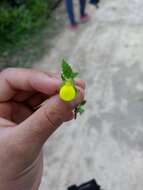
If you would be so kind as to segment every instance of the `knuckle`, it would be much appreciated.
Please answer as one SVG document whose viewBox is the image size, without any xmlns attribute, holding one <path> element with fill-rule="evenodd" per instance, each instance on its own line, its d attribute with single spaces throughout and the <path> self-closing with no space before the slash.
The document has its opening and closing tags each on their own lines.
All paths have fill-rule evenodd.
<svg viewBox="0 0 143 190">
<path fill-rule="evenodd" d="M 17 144 L 13 143 L 15 144 L 12 143 L 10 144 L 8 150 L 9 148 L 9 155 L 10 153 L 11 157 L 20 158 L 24 158 L 25 153 L 23 145 L 16 143 Z"/>
<path fill-rule="evenodd" d="M 31 129 L 32 133 L 32 138 L 33 136 L 32 140 L 35 139 L 37 140 L 42 138 L 43 134 L 44 134 L 45 130 L 43 130 L 43 126 L 39 126 L 41 127 L 34 127 Z M 30 139 L 28 140 L 30 141 Z M 31 144 L 32 143 L 30 143 L 30 144 Z"/>
<path fill-rule="evenodd" d="M 46 109 L 46 108 L 45 106 L 44 113 L 49 125 L 54 128 L 58 127 L 61 123 L 62 125 L 63 119 L 64 121 L 64 117 L 63 110 L 59 107 L 55 107 L 55 106 L 51 109 Z"/>
</svg>

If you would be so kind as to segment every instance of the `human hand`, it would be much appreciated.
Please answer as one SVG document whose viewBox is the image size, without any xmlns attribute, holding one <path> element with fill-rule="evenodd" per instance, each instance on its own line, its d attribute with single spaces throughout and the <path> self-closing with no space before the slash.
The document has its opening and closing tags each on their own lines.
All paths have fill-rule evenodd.
<svg viewBox="0 0 143 190">
<path fill-rule="evenodd" d="M 41 180 L 43 159 L 42 154 L 42 147 L 45 142 L 49 137 L 62 123 L 73 119 L 73 111 L 76 106 L 84 99 L 84 89 L 85 87 L 84 82 L 80 81 L 81 80 L 77 81 L 77 87 L 79 90 L 79 94 L 77 98 L 72 102 L 65 102 L 59 99 L 58 94 L 61 82 L 58 78 L 53 75 L 38 71 L 27 69 L 6 69 L 0 73 L 0 189 L 5 190 L 37 190 L 39 186 Z M 45 104 L 36 111 L 33 109 L 41 103 L 48 98 Z"/>
</svg>

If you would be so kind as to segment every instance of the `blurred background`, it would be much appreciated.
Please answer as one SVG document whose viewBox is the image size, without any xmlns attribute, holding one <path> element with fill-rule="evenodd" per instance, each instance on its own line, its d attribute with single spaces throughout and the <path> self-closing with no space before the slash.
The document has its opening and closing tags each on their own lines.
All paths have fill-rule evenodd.
<svg viewBox="0 0 143 190">
<path fill-rule="evenodd" d="M 75 30 L 70 30 L 66 27 L 68 22 L 64 1 L 51 0 L 19 0 L 15 1 L 5 0 L 0 0 L 0 69 L 7 67 L 31 67 L 42 70 L 59 71 L 62 58 L 67 58 L 71 63 L 74 68 L 80 72 L 80 77 L 84 79 L 87 87 L 86 96 L 87 101 L 86 112 L 76 120 L 64 125 L 54 133 L 44 148 L 45 155 L 44 166 L 44 176 L 39 190 L 66 190 L 69 185 L 76 184 L 80 184 L 94 177 L 104 190 L 143 190 L 143 116 L 143 48 L 143 0 L 101 0 L 98 9 L 88 3 L 87 9 L 90 19 L 88 23 L 82 24 Z M 76 17 L 79 17 L 78 12 L 79 6 L 77 0 L 74 3 Z"/>
</svg>

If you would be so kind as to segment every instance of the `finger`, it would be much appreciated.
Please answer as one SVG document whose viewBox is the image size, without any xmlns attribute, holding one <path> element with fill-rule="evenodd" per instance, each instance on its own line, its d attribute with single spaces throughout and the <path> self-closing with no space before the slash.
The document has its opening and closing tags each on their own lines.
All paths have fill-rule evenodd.
<svg viewBox="0 0 143 190">
<path fill-rule="evenodd" d="M 38 93 L 34 95 L 27 100 L 26 99 L 26 104 L 30 106 L 32 108 L 34 108 L 39 105 L 47 99 L 50 98 L 46 95 L 41 93 Z"/>
<path fill-rule="evenodd" d="M 77 80 L 75 81 L 77 86 L 81 87 L 81 88 L 85 89 L 86 86 L 84 81 L 79 79 L 75 79 Z"/>
<path fill-rule="evenodd" d="M 46 104 L 46 105 L 43 106 L 33 114 L 26 120 L 22 123 L 20 125 L 17 132 L 16 132 L 20 139 L 25 139 L 22 141 L 33 141 L 36 147 L 36 141 L 39 145 L 39 143 L 43 144 L 47 139 L 63 122 L 73 118 L 72 112 L 75 107 L 83 100 L 84 96 L 84 92 L 81 88 L 78 97 L 73 101 L 69 103 L 67 102 L 65 102 L 59 99 L 59 96 L 54 96 L 49 99 Z"/>
<path fill-rule="evenodd" d="M 65 118 L 64 122 L 72 121 L 70 120 L 74 119 L 74 112 L 72 111 L 68 113 L 66 119 Z"/>
<path fill-rule="evenodd" d="M 80 79 L 76 79 L 75 82 L 76 85 L 84 89 L 85 89 L 86 85 L 84 81 Z M 60 72 L 56 72 L 58 73 L 54 73 L 53 76 L 58 79 L 61 80 Z"/>
<path fill-rule="evenodd" d="M 56 72 L 57 73 L 52 73 L 52 74 L 47 71 L 43 71 L 43 72 L 48 74 L 49 76 L 54 77 L 60 80 L 61 80 L 61 76 L 60 71 Z M 76 79 L 75 81 L 76 85 L 84 89 L 85 89 L 86 86 L 84 81 L 80 79 Z"/>
<path fill-rule="evenodd" d="M 11 102 L 1 103 L 0 104 L 0 117 L 5 119 L 10 120 L 13 122 L 17 123 L 17 124 L 23 121 L 33 113 L 32 109 L 31 109 L 27 106 L 23 104 L 10 101 Z"/>
<path fill-rule="evenodd" d="M 5 102 L 7 103 L 0 103 L 0 117 L 10 120 L 11 120 L 12 109 L 11 104 L 10 102 Z"/>
<path fill-rule="evenodd" d="M 44 73 L 50 77 L 57 78 L 57 76 L 59 80 L 60 74 L 59 73 L 61 72 L 56 71 L 58 72 L 50 72 L 47 70 L 44 69 L 46 68 L 37 68 L 36 70 Z"/>
<path fill-rule="evenodd" d="M 12 109 L 11 120 L 16 123 L 18 124 L 22 122 L 30 116 L 33 112 L 33 110 L 29 107 L 24 104 L 12 102 L 11 105 Z"/>
<path fill-rule="evenodd" d="M 26 100 L 33 96 L 33 95 L 37 93 L 35 92 L 30 92 L 22 91 L 18 91 L 13 98 L 13 100 L 17 102 L 21 102 Z"/>
<path fill-rule="evenodd" d="M 60 72 L 58 70 L 57 72 L 49 73 L 48 71 L 48 74 L 51 78 L 52 77 L 56 78 L 60 80 L 61 79 Z M 44 71 L 44 73 L 47 73 L 47 71 Z"/>
<path fill-rule="evenodd" d="M 0 102 L 5 101 L 7 101 L 12 98 L 16 94 L 17 90 L 31 91 L 35 91 L 44 93 L 50 96 L 56 94 L 60 87 L 61 82 L 58 79 L 49 77 L 49 76 L 42 72 L 33 70 L 25 69 L 17 69 L 11 68 L 13 69 L 7 69 L 0 73 L 0 85 L 1 89 L 0 94 Z"/>
<path fill-rule="evenodd" d="M 17 125 L 13 122 L 6 119 L 0 117 L 0 128 L 7 127 L 13 127 Z"/>
</svg>

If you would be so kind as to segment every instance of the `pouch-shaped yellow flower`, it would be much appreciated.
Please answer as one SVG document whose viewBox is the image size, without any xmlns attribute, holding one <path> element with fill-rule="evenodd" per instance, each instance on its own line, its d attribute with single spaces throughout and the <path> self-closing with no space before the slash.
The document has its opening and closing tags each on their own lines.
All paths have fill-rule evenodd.
<svg viewBox="0 0 143 190">
<path fill-rule="evenodd" d="M 71 83 L 73 82 L 67 81 L 66 81 L 64 85 L 61 87 L 60 92 L 59 94 L 61 99 L 65 101 L 72 101 L 74 98 L 75 100 L 75 98 L 77 94 L 76 90 L 73 84 Z"/>
</svg>

